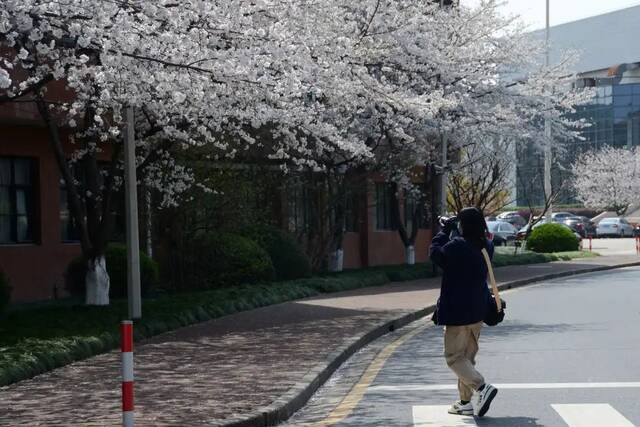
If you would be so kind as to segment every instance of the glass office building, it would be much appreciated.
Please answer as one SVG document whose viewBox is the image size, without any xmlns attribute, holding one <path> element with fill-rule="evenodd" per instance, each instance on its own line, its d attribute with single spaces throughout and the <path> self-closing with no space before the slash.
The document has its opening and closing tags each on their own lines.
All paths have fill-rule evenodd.
<svg viewBox="0 0 640 427">
<path fill-rule="evenodd" d="M 583 152 L 601 148 L 606 145 L 617 147 L 632 147 L 640 145 L 640 78 L 637 83 L 619 83 L 630 80 L 627 78 L 623 80 L 619 78 L 610 78 L 586 79 L 588 86 L 595 86 L 596 95 L 592 101 L 577 108 L 576 114 L 577 118 L 583 118 L 591 125 L 582 131 L 583 140 L 570 141 L 565 149 L 562 161 L 555 163 L 552 172 L 553 185 L 556 189 L 571 176 L 568 169 L 578 155 Z M 540 153 L 530 148 L 520 154 L 518 161 L 517 205 L 526 206 L 529 202 L 540 206 L 544 201 L 544 194 L 540 177 L 543 172 L 543 159 Z M 564 204 L 578 203 L 571 188 L 564 185 L 557 203 Z"/>
<path fill-rule="evenodd" d="M 618 147 L 631 147 L 640 145 L 640 83 L 616 84 L 614 79 L 598 79 L 596 90 L 596 96 L 592 102 L 579 108 L 577 114 L 586 119 L 593 125 L 584 130 L 582 134 L 586 141 L 579 142 L 585 149 L 597 149 L 606 145 Z"/>
<path fill-rule="evenodd" d="M 557 204 L 577 203 L 568 184 L 570 175 L 567 169 L 576 157 L 586 150 L 599 149 L 606 145 L 617 147 L 632 147 L 640 145 L 640 44 L 633 41 L 640 39 L 640 5 L 556 26 L 550 28 L 550 60 L 552 64 L 559 63 L 567 52 L 577 52 L 578 56 L 571 69 L 578 77 L 577 85 L 595 87 L 596 95 L 588 104 L 577 107 L 577 117 L 585 119 L 592 125 L 582 131 L 583 139 L 566 143 L 562 160 L 552 165 L 552 181 L 555 188 L 564 187 Z M 543 159 L 538 150 L 526 146 L 517 158 L 517 175 L 515 190 L 518 205 L 526 205 L 528 199 L 538 206 L 545 200 L 542 189 Z M 531 33 L 533 37 L 544 41 L 545 34 L 544 30 Z"/>
</svg>

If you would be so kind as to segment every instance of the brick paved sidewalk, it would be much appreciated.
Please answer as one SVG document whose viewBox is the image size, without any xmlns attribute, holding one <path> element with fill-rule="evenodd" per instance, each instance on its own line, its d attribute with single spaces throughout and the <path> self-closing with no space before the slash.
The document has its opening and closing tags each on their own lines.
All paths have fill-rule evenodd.
<svg viewBox="0 0 640 427">
<path fill-rule="evenodd" d="M 135 356 L 136 372 L 136 416 L 138 425 L 178 425 L 221 424 L 233 417 L 249 413 L 270 404 L 298 384 L 309 371 L 326 361 L 336 350 L 354 342 L 378 325 L 433 304 L 436 300 L 439 288 L 439 278 L 357 290 L 276 305 L 228 316 L 158 336 L 137 345 Z M 118 425 L 120 421 L 120 387 L 119 352 L 112 352 L 78 362 L 31 379 L 0 389 L 0 425 L 88 425 Z M 496 270 L 497 280 L 502 283 L 557 273 L 638 262 L 640 257 L 605 257 L 537 265 L 504 267 Z"/>
</svg>

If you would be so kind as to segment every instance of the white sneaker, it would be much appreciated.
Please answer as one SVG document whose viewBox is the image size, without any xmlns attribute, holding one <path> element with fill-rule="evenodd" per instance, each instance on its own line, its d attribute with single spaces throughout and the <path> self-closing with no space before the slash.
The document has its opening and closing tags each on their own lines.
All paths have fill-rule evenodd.
<svg viewBox="0 0 640 427">
<path fill-rule="evenodd" d="M 498 390 L 493 386 L 489 384 L 485 384 L 484 388 L 480 391 L 476 391 L 472 396 L 471 403 L 473 407 L 473 411 L 474 415 L 480 417 L 484 416 L 489 409 L 492 401 L 497 394 Z"/>
<path fill-rule="evenodd" d="M 466 415 L 470 416 L 473 415 L 473 407 L 471 403 L 469 402 L 463 405 L 461 401 L 457 401 L 449 408 L 448 412 L 449 414 L 460 415 Z"/>
</svg>

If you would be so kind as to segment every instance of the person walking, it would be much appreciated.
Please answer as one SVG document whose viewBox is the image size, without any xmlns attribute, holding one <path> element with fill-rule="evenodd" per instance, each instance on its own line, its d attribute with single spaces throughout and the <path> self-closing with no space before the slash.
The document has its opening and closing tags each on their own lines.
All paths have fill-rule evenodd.
<svg viewBox="0 0 640 427">
<path fill-rule="evenodd" d="M 484 416 L 489 408 L 498 391 L 494 386 L 485 382 L 484 378 L 475 367 L 475 358 L 479 348 L 479 339 L 484 317 L 488 309 L 491 296 L 486 282 L 488 270 L 482 250 L 486 250 L 491 258 L 494 251 L 492 243 L 486 238 L 487 226 L 481 210 L 475 208 L 464 208 L 456 217 L 441 221 L 442 229 L 432 240 L 430 251 L 430 259 L 443 270 L 440 295 L 434 321 L 439 325 L 444 325 L 444 355 L 448 366 L 458 377 L 459 399 L 448 410 L 450 414 Z"/>
</svg>

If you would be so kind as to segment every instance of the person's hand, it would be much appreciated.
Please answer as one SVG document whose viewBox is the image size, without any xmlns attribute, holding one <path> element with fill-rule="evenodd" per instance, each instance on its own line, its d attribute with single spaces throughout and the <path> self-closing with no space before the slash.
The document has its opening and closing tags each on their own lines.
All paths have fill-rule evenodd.
<svg viewBox="0 0 640 427">
<path fill-rule="evenodd" d="M 441 227 L 441 231 L 446 234 L 450 234 L 451 232 L 457 228 L 457 218 L 453 217 L 449 218 L 440 217 L 439 220 Z"/>
</svg>

